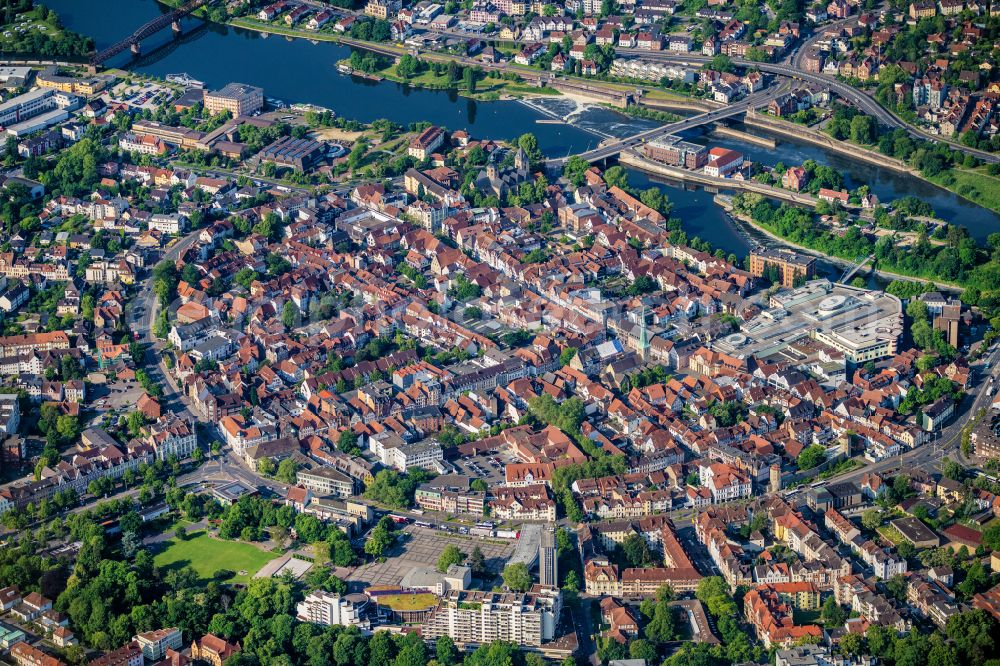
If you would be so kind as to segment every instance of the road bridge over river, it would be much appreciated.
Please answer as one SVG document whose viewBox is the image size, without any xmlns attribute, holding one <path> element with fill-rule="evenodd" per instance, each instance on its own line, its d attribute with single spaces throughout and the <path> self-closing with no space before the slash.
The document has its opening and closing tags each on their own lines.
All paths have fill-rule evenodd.
<svg viewBox="0 0 1000 666">
<path fill-rule="evenodd" d="M 988 152 L 962 145 L 945 137 L 928 134 L 918 127 L 909 124 L 888 110 L 868 94 L 832 76 L 805 71 L 799 67 L 781 63 L 752 62 L 733 59 L 737 64 L 757 68 L 762 72 L 792 80 L 798 80 L 828 88 L 867 115 L 874 117 L 883 125 L 891 129 L 903 128 L 912 136 L 924 140 L 943 143 L 954 149 L 971 155 L 987 163 L 1000 162 L 1000 156 Z M 616 49 L 619 56 L 626 55 L 675 64 L 687 64 L 699 68 L 712 58 L 701 54 L 690 53 L 651 52 L 625 48 Z"/>
<path fill-rule="evenodd" d="M 639 133 L 625 138 L 606 141 L 595 149 L 576 155 L 589 162 L 599 162 L 617 155 L 624 151 L 663 136 L 673 134 L 743 114 L 749 109 L 763 105 L 783 93 L 785 89 L 783 86 L 776 86 L 771 89 L 752 94 L 745 99 L 727 106 Z M 553 169 L 559 169 L 571 156 L 547 160 L 547 166 Z"/>
</svg>

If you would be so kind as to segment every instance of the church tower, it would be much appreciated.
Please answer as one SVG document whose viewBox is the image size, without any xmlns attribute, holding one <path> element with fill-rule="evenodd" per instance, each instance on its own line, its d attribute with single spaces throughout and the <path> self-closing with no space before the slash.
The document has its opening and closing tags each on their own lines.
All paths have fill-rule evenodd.
<svg viewBox="0 0 1000 666">
<path fill-rule="evenodd" d="M 643 362 L 647 362 L 649 349 L 650 345 L 649 340 L 646 322 L 647 311 L 645 306 L 643 306 L 640 316 L 640 329 L 638 345 L 638 352 Z"/>
<path fill-rule="evenodd" d="M 528 156 L 522 148 L 519 147 L 515 154 L 515 169 L 518 171 L 528 171 L 530 167 Z"/>
</svg>

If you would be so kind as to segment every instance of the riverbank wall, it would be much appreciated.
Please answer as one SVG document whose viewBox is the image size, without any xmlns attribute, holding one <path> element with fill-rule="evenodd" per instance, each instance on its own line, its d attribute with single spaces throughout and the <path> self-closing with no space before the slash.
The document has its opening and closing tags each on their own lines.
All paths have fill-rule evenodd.
<svg viewBox="0 0 1000 666">
<path fill-rule="evenodd" d="M 797 124 L 781 120 L 768 115 L 751 111 L 746 114 L 743 122 L 746 126 L 755 128 L 780 135 L 786 135 L 846 156 L 875 165 L 892 169 L 922 179 L 921 174 L 900 160 L 842 141 L 838 141 L 819 131 Z"/>
<path fill-rule="evenodd" d="M 726 125 L 717 123 L 712 128 L 709 133 L 719 136 L 737 139 L 744 142 L 772 149 L 777 147 L 777 141 L 771 137 L 763 137 L 745 132 L 739 130 Z"/>
<path fill-rule="evenodd" d="M 655 99 L 647 96 L 643 96 L 636 102 L 641 106 L 657 110 L 678 111 L 682 111 L 704 113 L 720 108 L 721 105 L 694 99 Z"/>
<path fill-rule="evenodd" d="M 667 165 L 648 159 L 630 151 L 625 151 L 619 157 L 619 164 L 682 182 L 693 183 L 711 188 L 754 192 L 769 198 L 782 200 L 795 204 L 815 208 L 819 201 L 816 197 L 808 194 L 779 188 L 750 180 L 739 180 L 710 176 L 699 172 Z"/>
</svg>

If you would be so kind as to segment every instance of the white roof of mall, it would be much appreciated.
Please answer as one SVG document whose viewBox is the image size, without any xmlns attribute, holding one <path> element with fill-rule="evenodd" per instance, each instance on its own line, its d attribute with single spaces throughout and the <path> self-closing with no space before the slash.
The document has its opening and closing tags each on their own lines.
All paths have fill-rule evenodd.
<svg viewBox="0 0 1000 666">
<path fill-rule="evenodd" d="M 799 288 L 780 292 L 770 298 L 770 307 L 742 326 L 741 332 L 713 341 L 713 348 L 738 357 L 755 356 L 765 358 L 804 337 L 813 337 L 849 352 L 856 353 L 874 346 L 897 340 L 903 330 L 902 305 L 898 298 L 881 291 L 857 288 L 820 279 L 811 281 Z"/>
</svg>

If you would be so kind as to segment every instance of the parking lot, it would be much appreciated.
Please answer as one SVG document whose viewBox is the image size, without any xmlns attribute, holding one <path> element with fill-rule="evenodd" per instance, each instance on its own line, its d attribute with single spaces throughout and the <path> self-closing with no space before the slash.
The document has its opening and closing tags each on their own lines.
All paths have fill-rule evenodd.
<svg viewBox="0 0 1000 666">
<path fill-rule="evenodd" d="M 360 587 L 369 586 L 397 586 L 406 574 L 416 567 L 434 567 L 443 549 L 448 545 L 454 545 L 468 556 L 477 545 L 486 559 L 487 568 L 498 573 L 513 553 L 515 542 L 501 544 L 496 541 L 447 533 L 439 530 L 409 525 L 401 531 L 407 536 L 401 538 L 388 554 L 385 562 L 362 565 L 353 571 L 347 579 L 349 583 L 353 583 Z"/>
<path fill-rule="evenodd" d="M 106 384 L 93 383 L 88 391 L 87 401 L 91 408 L 99 413 L 98 420 L 102 413 L 119 410 L 125 412 L 132 411 L 144 392 L 141 386 L 135 381 L 112 380 Z"/>
<path fill-rule="evenodd" d="M 124 103 L 139 109 L 154 109 L 160 104 L 173 98 L 175 94 L 173 89 L 165 85 L 149 82 L 139 82 L 131 84 L 121 83 L 112 89 L 110 96 L 111 102 L 118 103 Z"/>
<path fill-rule="evenodd" d="M 504 467 L 506 463 L 511 461 L 499 455 L 479 455 L 477 456 L 466 456 L 457 458 L 451 461 L 459 471 L 458 473 L 474 478 L 479 478 L 486 482 L 490 487 L 504 483 L 505 479 Z"/>
</svg>

